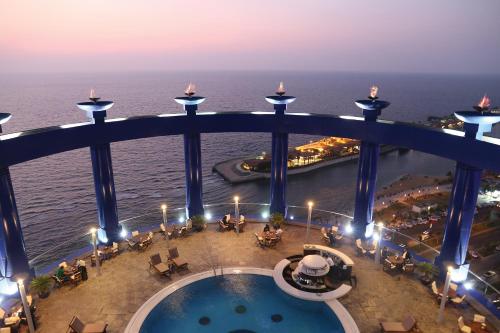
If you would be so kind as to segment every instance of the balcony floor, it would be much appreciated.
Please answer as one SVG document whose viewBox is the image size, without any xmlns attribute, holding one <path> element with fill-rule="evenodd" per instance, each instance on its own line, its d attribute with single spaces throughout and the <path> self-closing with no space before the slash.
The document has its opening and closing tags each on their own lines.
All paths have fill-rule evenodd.
<svg viewBox="0 0 500 333">
<path fill-rule="evenodd" d="M 85 322 L 104 321 L 109 324 L 109 333 L 123 332 L 128 322 L 137 309 L 154 294 L 172 282 L 180 279 L 187 275 L 211 269 L 209 256 L 224 266 L 252 266 L 272 269 L 277 262 L 285 257 L 302 252 L 305 231 L 303 227 L 286 225 L 282 242 L 272 249 L 262 249 L 255 245 L 254 231 L 260 231 L 263 225 L 248 223 L 245 232 L 238 235 L 232 232 L 218 233 L 215 225 L 210 225 L 204 232 L 196 233 L 182 239 L 170 240 L 170 246 L 178 246 L 180 255 L 189 262 L 190 271 L 182 275 L 175 273 L 171 280 L 161 277 L 149 268 L 148 260 L 150 255 L 160 252 L 162 258 L 166 258 L 167 249 L 166 242 L 160 235 L 155 234 L 154 243 L 144 252 L 140 252 L 124 250 L 120 255 L 103 263 L 101 277 L 95 277 L 95 269 L 88 264 L 89 279 L 76 287 L 65 286 L 52 292 L 49 298 L 38 300 L 39 332 L 44 333 L 65 332 L 73 315 L 77 315 Z M 461 311 L 468 321 L 472 318 L 474 311 L 469 305 L 465 310 L 448 306 L 445 312 L 445 322 L 439 326 L 435 323 L 438 309 L 438 304 L 428 288 L 424 287 L 417 279 L 403 275 L 393 276 L 383 272 L 380 265 L 376 266 L 371 258 L 357 258 L 348 239 L 338 248 L 353 258 L 355 265 L 353 272 L 357 277 L 358 284 L 348 295 L 340 300 L 352 315 L 362 333 L 381 332 L 377 320 L 402 320 L 407 314 L 414 314 L 422 333 L 457 332 L 457 320 Z M 319 230 L 311 230 L 311 242 L 320 243 Z"/>
</svg>

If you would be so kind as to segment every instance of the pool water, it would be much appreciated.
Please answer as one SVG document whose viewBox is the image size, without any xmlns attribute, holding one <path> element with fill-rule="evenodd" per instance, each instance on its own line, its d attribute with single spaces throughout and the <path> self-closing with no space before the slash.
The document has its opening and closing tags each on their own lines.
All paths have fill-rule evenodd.
<svg viewBox="0 0 500 333">
<path fill-rule="evenodd" d="M 282 332 L 291 333 L 295 332 L 305 333 L 310 332 L 345 333 L 341 323 L 329 306 L 323 302 L 306 301 L 294 298 L 281 291 L 275 284 L 271 277 L 258 275 L 241 274 L 215 277 L 200 280 L 184 287 L 171 294 L 158 304 L 148 315 L 141 328 L 140 333 L 176 332 L 245 333 Z"/>
</svg>

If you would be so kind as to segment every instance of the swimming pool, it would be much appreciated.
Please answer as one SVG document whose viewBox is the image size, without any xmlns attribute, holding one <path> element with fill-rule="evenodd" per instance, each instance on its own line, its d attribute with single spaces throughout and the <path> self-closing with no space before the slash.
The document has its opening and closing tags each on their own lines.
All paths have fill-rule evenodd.
<svg viewBox="0 0 500 333">
<path fill-rule="evenodd" d="M 139 333 L 168 332 L 226 332 L 230 333 L 275 332 L 315 332 L 342 333 L 346 332 L 339 319 L 329 305 L 323 302 L 315 302 L 298 299 L 288 295 L 281 291 L 275 284 L 272 277 L 264 275 L 246 274 L 227 274 L 220 276 L 203 278 L 170 291 L 168 295 L 157 302 L 153 300 L 157 294 L 148 302 L 153 301 L 153 306 L 150 311 L 144 314 L 144 305 L 136 314 L 127 328 L 126 332 L 134 332 L 133 327 L 140 327 Z M 145 320 L 140 321 L 141 313 Z"/>
</svg>

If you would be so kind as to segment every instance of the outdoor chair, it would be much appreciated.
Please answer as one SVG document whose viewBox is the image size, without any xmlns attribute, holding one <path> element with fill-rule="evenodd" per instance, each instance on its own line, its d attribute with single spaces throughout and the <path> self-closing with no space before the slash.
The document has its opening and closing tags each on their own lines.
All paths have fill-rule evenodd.
<svg viewBox="0 0 500 333">
<path fill-rule="evenodd" d="M 383 271 L 391 271 L 396 269 L 397 267 L 397 266 L 391 263 L 389 259 L 386 258 L 383 263 Z"/>
<path fill-rule="evenodd" d="M 246 222 L 242 221 L 241 220 L 238 224 L 238 231 L 240 232 L 244 232 L 244 227 L 245 229 Z"/>
<path fill-rule="evenodd" d="M 17 315 L 6 317 L 6 311 L 2 308 L 0 308 L 0 320 L 4 320 L 3 321 L 4 326 L 10 330 L 12 328 L 16 330 L 17 330 L 20 324 L 21 320 L 22 319 L 18 316 Z"/>
<path fill-rule="evenodd" d="M 135 230 L 137 231 L 132 231 L 131 236 L 132 234 L 132 238 L 133 237 L 139 236 L 139 231 Z"/>
<path fill-rule="evenodd" d="M 412 263 L 408 263 L 403 265 L 403 271 L 406 273 L 413 273 L 415 268 L 414 264 Z"/>
<path fill-rule="evenodd" d="M 157 273 L 161 275 L 163 275 L 167 277 L 170 277 L 171 272 L 168 264 L 166 264 L 162 261 L 159 253 L 158 253 L 151 256 L 149 261 L 150 269 L 154 268 Z"/>
<path fill-rule="evenodd" d="M 322 227 L 321 230 L 322 240 L 328 244 L 329 246 L 330 244 L 330 240 L 326 232 L 326 228 L 324 227 Z"/>
<path fill-rule="evenodd" d="M 179 253 L 177 247 L 173 247 L 168 250 L 169 251 L 169 255 L 168 259 L 172 262 L 173 265 L 176 270 L 187 269 L 188 269 L 188 262 L 180 258 Z"/>
<path fill-rule="evenodd" d="M 356 253 L 358 256 L 366 254 L 367 251 L 362 247 L 361 239 L 356 239 L 355 243 L 356 245 Z"/>
<path fill-rule="evenodd" d="M 480 315 L 478 314 L 474 314 L 474 316 L 473 321 L 479 323 L 485 323 L 486 319 L 485 316 Z"/>
<path fill-rule="evenodd" d="M 69 325 L 69 331 L 72 333 L 105 333 L 108 325 L 104 323 L 95 323 L 85 324 L 76 316 L 74 316 Z"/>
<path fill-rule="evenodd" d="M 187 236 L 188 232 L 188 230 L 186 226 L 181 227 L 178 231 L 178 237 L 182 237 Z"/>
<path fill-rule="evenodd" d="M 433 293 L 438 299 L 442 297 L 442 294 L 438 292 L 436 281 L 433 281 L 431 285 L 431 288 Z"/>
<path fill-rule="evenodd" d="M 255 237 L 256 237 L 257 245 L 258 245 L 262 248 L 264 248 L 266 246 L 264 238 L 260 237 L 257 233 L 254 233 Z"/>
<path fill-rule="evenodd" d="M 229 226 L 228 224 L 224 224 L 222 220 L 219 220 L 219 231 L 221 231 L 221 232 L 229 230 Z"/>
<path fill-rule="evenodd" d="M 192 221 L 191 219 L 187 219 L 186 222 L 186 229 L 188 232 L 192 230 Z"/>
<path fill-rule="evenodd" d="M 172 232 L 169 232 L 166 227 L 165 224 L 161 223 L 160 226 L 160 231 L 161 233 L 164 237 L 166 239 L 168 238 L 169 240 L 172 236 Z"/>
<path fill-rule="evenodd" d="M 149 232 L 148 237 L 143 241 L 139 243 L 139 250 L 144 250 L 149 247 L 152 243 L 153 237 L 153 233 L 151 232 Z"/>
<path fill-rule="evenodd" d="M 416 321 L 412 316 L 408 316 L 401 322 L 395 322 L 381 321 L 380 324 L 382 332 L 392 333 L 407 332 L 411 332 L 415 327 L 416 329 Z"/>
<path fill-rule="evenodd" d="M 115 242 L 113 242 L 112 249 L 112 254 L 110 255 L 115 256 L 119 254 L 119 244 Z"/>
<path fill-rule="evenodd" d="M 450 301 L 451 301 L 453 305 L 458 306 L 458 305 L 462 305 L 466 296 L 467 295 L 464 295 L 460 297 L 458 296 L 450 299 Z"/>
<path fill-rule="evenodd" d="M 129 249 L 134 250 L 138 247 L 138 242 L 136 242 L 132 240 L 127 239 L 127 242 Z"/>
<path fill-rule="evenodd" d="M 463 316 L 460 316 L 457 321 L 458 321 L 458 327 L 461 333 L 472 333 L 471 327 L 465 325 L 464 321 Z"/>
</svg>

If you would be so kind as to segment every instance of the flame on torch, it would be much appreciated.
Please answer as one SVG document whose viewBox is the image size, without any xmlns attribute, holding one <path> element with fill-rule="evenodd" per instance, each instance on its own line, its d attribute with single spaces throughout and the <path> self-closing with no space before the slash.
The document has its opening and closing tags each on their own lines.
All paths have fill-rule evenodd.
<svg viewBox="0 0 500 333">
<path fill-rule="evenodd" d="M 374 100 L 378 98 L 377 93 L 378 95 L 378 88 L 379 90 L 378 86 L 373 85 L 373 86 L 370 87 L 370 91 L 369 98 L 373 100 Z"/>
<path fill-rule="evenodd" d="M 279 84 L 278 88 L 277 89 L 276 94 L 280 96 L 283 96 L 286 92 L 283 81 L 282 80 Z"/>
<path fill-rule="evenodd" d="M 489 97 L 485 94 L 480 101 L 477 106 L 481 111 L 487 110 L 490 106 L 491 102 Z"/>
<path fill-rule="evenodd" d="M 193 96 L 196 92 L 196 87 L 193 83 L 189 83 L 187 87 L 184 92 L 186 96 L 187 95 L 189 97 Z"/>
<path fill-rule="evenodd" d="M 90 94 L 89 98 L 92 102 L 96 103 L 100 98 L 96 96 L 95 91 L 93 88 L 90 90 Z"/>
</svg>

